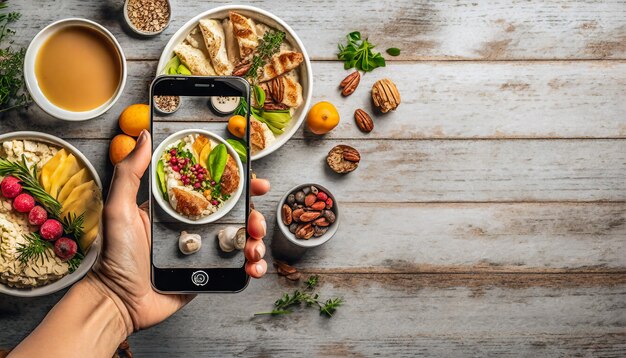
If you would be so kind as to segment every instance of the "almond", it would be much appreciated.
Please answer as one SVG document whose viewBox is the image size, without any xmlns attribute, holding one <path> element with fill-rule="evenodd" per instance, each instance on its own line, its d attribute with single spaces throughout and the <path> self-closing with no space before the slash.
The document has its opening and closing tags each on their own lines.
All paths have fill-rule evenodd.
<svg viewBox="0 0 626 358">
<path fill-rule="evenodd" d="M 330 225 L 330 223 L 325 217 L 321 217 L 317 219 L 312 223 L 315 225 L 322 227 L 326 227 Z"/>
<path fill-rule="evenodd" d="M 308 211 L 310 212 L 306 212 L 301 215 L 300 214 L 299 220 L 302 222 L 310 222 L 320 217 L 321 216 L 321 212 L 317 211 Z"/>
<path fill-rule="evenodd" d="M 305 206 L 309 207 L 315 203 L 317 199 L 317 197 L 315 194 L 309 193 L 305 198 Z"/>
<path fill-rule="evenodd" d="M 323 201 L 318 201 L 316 202 L 309 207 L 313 210 L 320 211 L 324 209 L 325 209 L 326 203 Z"/>
<path fill-rule="evenodd" d="M 357 109 L 354 114 L 354 117 L 357 125 L 361 131 L 368 133 L 372 131 L 374 127 L 374 124 L 370 116 L 365 111 L 361 109 Z"/>
<path fill-rule="evenodd" d="M 357 70 L 349 75 L 340 83 L 340 87 L 343 88 L 342 93 L 343 96 L 348 96 L 354 93 L 360 82 L 360 74 Z"/>
</svg>

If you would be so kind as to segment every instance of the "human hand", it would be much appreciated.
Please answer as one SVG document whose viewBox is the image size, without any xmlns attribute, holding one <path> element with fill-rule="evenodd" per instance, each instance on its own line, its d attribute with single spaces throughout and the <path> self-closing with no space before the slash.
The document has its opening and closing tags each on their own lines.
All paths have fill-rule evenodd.
<svg viewBox="0 0 626 358">
<path fill-rule="evenodd" d="M 135 149 L 127 158 L 116 166 L 104 212 L 104 245 L 101 258 L 94 268 L 94 275 L 90 275 L 86 279 L 119 302 L 120 310 L 127 313 L 125 319 L 130 333 L 159 323 L 191 301 L 195 295 L 181 294 L 160 294 L 153 290 L 150 281 L 150 251 L 151 229 L 149 215 L 135 203 L 141 179 L 151 160 L 150 134 L 144 130 L 140 135 Z M 248 229 L 249 237 L 244 253 L 248 261 L 245 268 L 249 275 L 256 278 L 263 276 L 267 270 L 267 264 L 263 258 L 266 250 L 262 240 L 266 232 L 266 224 L 263 215 L 253 209 L 249 218 Z M 256 179 L 251 182 L 251 195 L 264 195 L 269 189 L 269 181 Z"/>
</svg>

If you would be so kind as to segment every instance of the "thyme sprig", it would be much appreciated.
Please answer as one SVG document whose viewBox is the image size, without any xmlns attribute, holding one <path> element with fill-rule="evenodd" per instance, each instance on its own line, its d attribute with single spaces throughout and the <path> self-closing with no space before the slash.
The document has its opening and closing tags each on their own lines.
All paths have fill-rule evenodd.
<svg viewBox="0 0 626 358">
<path fill-rule="evenodd" d="M 39 234 L 36 233 L 24 234 L 23 236 L 26 242 L 24 243 L 18 243 L 16 248 L 17 254 L 18 252 L 17 258 L 22 264 L 26 264 L 30 261 L 40 261 L 42 265 L 48 257 L 48 251 L 47 249 L 53 247 L 50 243 L 42 239 Z"/>
<path fill-rule="evenodd" d="M 32 195 L 36 200 L 40 202 L 49 213 L 56 218 L 60 218 L 62 205 L 61 203 L 49 194 L 45 190 L 40 184 L 37 179 L 37 170 L 35 166 L 31 169 L 29 168 L 24 155 L 22 155 L 22 162 L 13 162 L 4 158 L 0 158 L 0 176 L 12 175 L 22 182 L 22 187 Z"/>
<path fill-rule="evenodd" d="M 285 37 L 285 32 L 271 30 L 266 32 L 256 48 L 256 52 L 252 60 L 252 65 L 244 77 L 251 77 L 256 80 L 259 68 L 263 67 L 279 49 Z"/>
<path fill-rule="evenodd" d="M 26 88 L 23 72 L 23 67 L 26 49 L 22 47 L 16 50 L 11 47 L 13 42 L 9 39 L 8 46 L 0 48 L 0 113 L 16 108 L 27 106 L 30 103 L 31 99 Z M 8 4 L 4 2 L 0 2 L 0 44 L 16 32 L 7 27 L 11 23 L 17 21 L 20 17 L 19 12 L 4 12 Z"/>
<path fill-rule="evenodd" d="M 274 309 L 270 311 L 256 313 L 255 316 L 266 315 L 270 315 L 274 316 L 278 315 L 289 314 L 293 312 L 292 308 L 304 304 L 308 307 L 317 306 L 321 315 L 325 315 L 330 318 L 336 312 L 337 308 L 345 302 L 342 298 L 330 298 L 325 301 L 321 301 L 318 293 L 310 293 L 298 290 L 295 290 L 292 294 L 286 293 L 274 302 Z M 314 288 L 319 283 L 319 276 L 310 276 L 305 283 L 308 289 Z"/>
</svg>

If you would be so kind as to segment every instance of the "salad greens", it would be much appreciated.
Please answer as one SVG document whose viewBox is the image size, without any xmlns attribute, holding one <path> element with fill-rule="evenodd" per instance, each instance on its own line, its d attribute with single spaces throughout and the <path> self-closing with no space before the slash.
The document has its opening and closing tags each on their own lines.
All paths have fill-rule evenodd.
<svg viewBox="0 0 626 358">
<path fill-rule="evenodd" d="M 226 165 L 228 157 L 226 146 L 224 144 L 220 144 L 211 150 L 209 155 L 207 165 L 210 171 L 211 177 L 214 181 L 219 183 L 220 181 Z"/>
<path fill-rule="evenodd" d="M 344 68 L 346 69 L 355 68 L 360 71 L 369 72 L 379 67 L 385 67 L 385 60 L 379 52 L 375 53 L 371 50 L 376 47 L 366 39 L 362 39 L 360 32 L 356 31 L 347 35 L 347 43 L 345 46 L 340 44 L 338 46 L 339 51 L 338 55 L 338 59 L 344 61 Z"/>
<path fill-rule="evenodd" d="M 246 163 L 247 161 L 247 153 L 244 142 L 240 140 L 230 139 L 226 139 L 226 140 L 233 148 L 237 153 L 241 159 L 242 163 Z"/>
<path fill-rule="evenodd" d="M 265 102 L 266 96 L 264 91 L 261 87 L 254 85 L 253 90 L 257 106 L 253 107 L 251 105 L 251 115 L 260 122 L 265 123 L 272 132 L 276 135 L 282 134 L 284 132 L 284 128 L 288 125 L 291 119 L 291 114 L 290 110 L 264 110 L 262 106 Z M 233 114 L 245 116 L 247 105 L 246 101 L 242 98 L 238 106 Z"/>
</svg>

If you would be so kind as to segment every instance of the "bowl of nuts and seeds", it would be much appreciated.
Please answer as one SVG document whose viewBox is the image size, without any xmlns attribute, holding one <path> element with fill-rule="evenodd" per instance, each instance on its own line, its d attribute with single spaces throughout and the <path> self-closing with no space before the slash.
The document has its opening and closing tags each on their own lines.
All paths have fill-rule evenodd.
<svg viewBox="0 0 626 358">
<path fill-rule="evenodd" d="M 171 19 L 171 8 L 169 0 L 126 0 L 124 4 L 124 18 L 129 28 L 135 33 L 141 36 L 154 36 L 159 34 L 167 28 Z"/>
<path fill-rule="evenodd" d="M 285 237 L 292 243 L 303 248 L 310 248 L 319 246 L 331 239 L 336 232 L 338 227 L 338 206 L 335 198 L 328 189 L 318 184 L 309 183 L 296 186 L 287 192 L 279 202 L 277 210 L 277 216 L 278 226 Z"/>
</svg>

